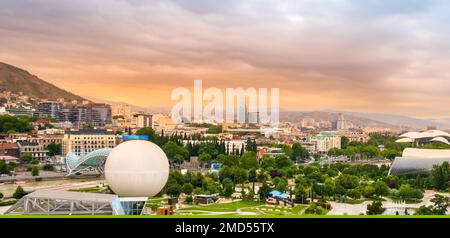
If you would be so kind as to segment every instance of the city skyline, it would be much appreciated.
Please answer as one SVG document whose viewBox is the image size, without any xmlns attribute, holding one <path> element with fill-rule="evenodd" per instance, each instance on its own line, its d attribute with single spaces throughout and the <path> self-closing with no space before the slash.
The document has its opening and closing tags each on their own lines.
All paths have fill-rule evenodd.
<svg viewBox="0 0 450 238">
<path fill-rule="evenodd" d="M 202 79 L 206 87 L 280 87 L 280 107 L 291 110 L 337 110 L 400 114 L 423 118 L 448 118 L 450 114 L 447 79 L 450 75 L 449 66 L 450 37 L 445 25 L 449 18 L 446 12 L 450 7 L 447 1 L 312 1 L 229 1 L 222 3 L 207 1 L 119 1 L 112 2 L 90 1 L 63 2 L 59 1 L 21 1 L 0 2 L 0 45 L 0 61 L 21 67 L 58 86 L 82 96 L 123 102 L 146 107 L 170 107 L 177 102 L 170 101 L 170 92 L 176 87 L 191 87 L 195 79 Z"/>
</svg>

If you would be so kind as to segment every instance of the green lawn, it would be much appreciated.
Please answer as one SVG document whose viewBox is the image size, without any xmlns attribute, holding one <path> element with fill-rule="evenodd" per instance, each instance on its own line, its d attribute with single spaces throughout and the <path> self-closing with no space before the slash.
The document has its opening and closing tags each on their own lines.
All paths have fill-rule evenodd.
<svg viewBox="0 0 450 238">
<path fill-rule="evenodd" d="M 147 200 L 146 207 L 152 207 L 152 209 L 156 209 L 158 207 L 162 205 L 167 205 L 168 203 L 167 198 L 155 197 L 157 198 L 153 197 L 155 198 L 150 198 Z"/>
<path fill-rule="evenodd" d="M 223 212 L 233 212 L 239 209 L 250 207 L 252 207 L 259 206 L 264 204 L 263 202 L 255 201 L 237 201 L 237 202 L 206 205 L 198 205 L 185 208 L 179 210 L 184 210 L 195 211 L 193 210 L 202 211 Z"/>
<path fill-rule="evenodd" d="M 254 212 L 259 213 L 263 215 L 296 215 L 301 214 L 301 210 L 302 211 L 308 206 L 302 205 L 297 205 L 293 207 L 276 207 L 265 205 L 262 206 L 246 208 L 242 209 L 243 212 Z"/>
<path fill-rule="evenodd" d="M 9 199 L 11 200 L 1 201 L 0 202 L 0 207 L 3 206 L 9 206 L 13 205 L 18 201 L 15 199 Z"/>
<path fill-rule="evenodd" d="M 96 187 L 88 187 L 76 189 L 71 189 L 68 191 L 79 192 L 99 192 L 104 188 L 100 187 L 94 186 Z"/>
</svg>

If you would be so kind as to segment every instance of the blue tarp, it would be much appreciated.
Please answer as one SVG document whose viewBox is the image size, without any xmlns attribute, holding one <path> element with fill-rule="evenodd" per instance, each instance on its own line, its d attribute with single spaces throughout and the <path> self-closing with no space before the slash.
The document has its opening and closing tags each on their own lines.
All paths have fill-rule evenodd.
<svg viewBox="0 0 450 238">
<path fill-rule="evenodd" d="M 280 198 L 282 199 L 289 198 L 289 195 L 285 193 L 281 193 L 281 192 L 277 190 L 274 190 L 270 192 L 269 195 L 276 198 Z"/>
<path fill-rule="evenodd" d="M 273 196 L 275 195 L 279 195 L 282 193 L 280 191 L 276 190 L 271 190 L 273 191 L 269 192 L 269 195 Z"/>
</svg>

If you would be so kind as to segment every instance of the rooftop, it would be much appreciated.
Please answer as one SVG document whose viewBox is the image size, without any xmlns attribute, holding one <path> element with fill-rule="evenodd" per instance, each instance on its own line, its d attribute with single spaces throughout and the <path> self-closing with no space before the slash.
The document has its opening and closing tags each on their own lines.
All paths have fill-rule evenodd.
<svg viewBox="0 0 450 238">
<path fill-rule="evenodd" d="M 7 142 L 5 143 L 0 143 L 0 149 L 17 149 L 19 148 L 17 143 L 11 143 Z"/>
<path fill-rule="evenodd" d="M 26 196 L 26 197 L 31 198 L 48 198 L 60 200 L 82 201 L 103 202 L 111 202 L 115 199 L 119 199 L 117 195 L 109 194 L 92 193 L 76 192 L 67 191 L 53 190 L 49 190 L 43 189 L 45 190 L 38 190 L 27 195 Z"/>
<path fill-rule="evenodd" d="M 14 161 L 19 160 L 18 158 L 11 156 L 0 156 L 0 160 L 7 161 Z"/>
<path fill-rule="evenodd" d="M 114 133 L 115 132 L 106 130 L 92 129 L 81 129 L 77 130 L 68 130 L 65 132 L 66 134 L 75 135 L 114 135 Z"/>
</svg>

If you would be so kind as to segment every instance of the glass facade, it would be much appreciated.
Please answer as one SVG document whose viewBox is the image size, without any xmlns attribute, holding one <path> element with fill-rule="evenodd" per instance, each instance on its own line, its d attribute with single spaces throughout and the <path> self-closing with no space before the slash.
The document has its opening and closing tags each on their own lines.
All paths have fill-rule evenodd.
<svg viewBox="0 0 450 238">
<path fill-rule="evenodd" d="M 66 159 L 66 164 L 70 175 L 78 173 L 84 170 L 96 170 L 100 173 L 103 173 L 104 168 L 104 164 L 108 156 L 112 150 L 111 148 L 102 148 L 104 149 L 99 149 L 89 153 L 81 157 L 72 152 L 67 154 Z"/>
<path fill-rule="evenodd" d="M 408 175 L 425 174 L 429 173 L 433 166 L 437 164 L 441 164 L 446 161 L 450 163 L 450 158 L 438 158 L 416 157 L 397 157 L 391 166 L 389 173 L 391 175 L 399 176 L 402 175 Z"/>
</svg>

